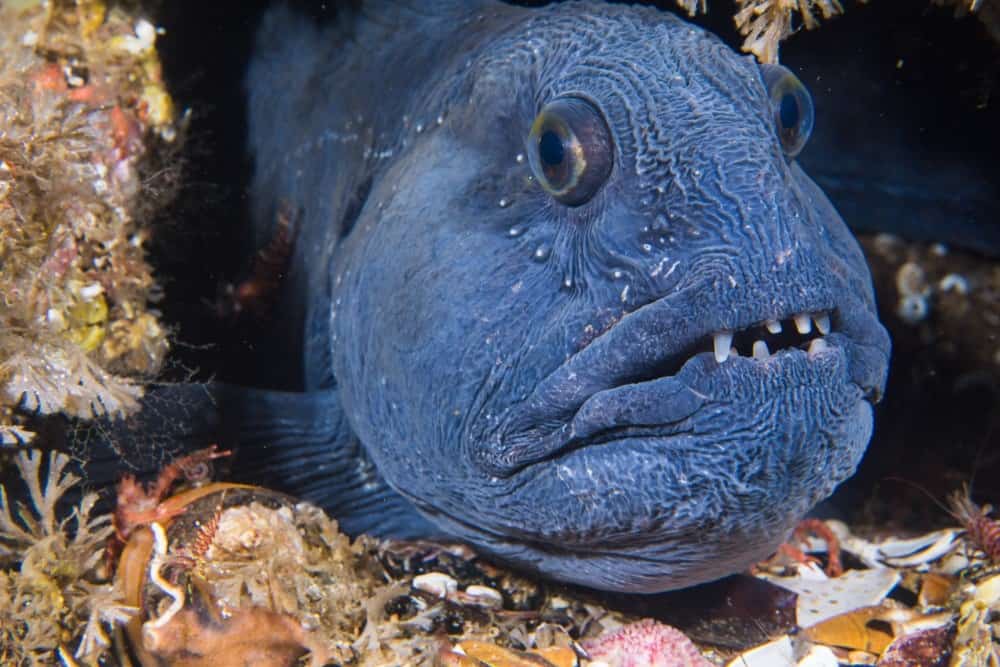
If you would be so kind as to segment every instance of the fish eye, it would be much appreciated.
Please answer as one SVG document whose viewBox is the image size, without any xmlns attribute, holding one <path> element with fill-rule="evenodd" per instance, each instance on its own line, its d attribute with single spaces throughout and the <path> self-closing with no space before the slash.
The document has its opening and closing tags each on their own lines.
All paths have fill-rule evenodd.
<svg viewBox="0 0 1000 667">
<path fill-rule="evenodd" d="M 761 68 L 762 77 L 767 88 L 771 103 L 776 130 L 784 152 L 789 158 L 793 158 L 799 154 L 807 142 L 814 125 L 814 108 L 808 91 L 798 78 L 786 68 L 780 65 L 764 64 Z"/>
<path fill-rule="evenodd" d="M 563 97 L 546 104 L 534 121 L 527 142 L 527 151 L 532 172 L 543 188 L 556 200 L 568 206 L 579 206 L 589 201 L 605 182 L 610 174 L 613 162 L 613 148 L 610 132 L 602 114 L 593 104 L 579 97 Z"/>
</svg>

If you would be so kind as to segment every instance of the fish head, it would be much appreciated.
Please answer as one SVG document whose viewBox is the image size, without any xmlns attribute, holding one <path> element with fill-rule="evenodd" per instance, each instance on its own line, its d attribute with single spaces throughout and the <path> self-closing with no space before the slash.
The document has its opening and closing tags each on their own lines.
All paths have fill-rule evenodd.
<svg viewBox="0 0 1000 667">
<path fill-rule="evenodd" d="M 807 91 L 790 71 L 739 55 L 697 27 L 651 8 L 571 3 L 536 9 L 511 8 L 490 36 L 477 35 L 475 49 L 456 40 L 454 57 L 402 121 L 408 130 L 376 175 L 362 212 L 335 265 L 332 312 L 335 370 L 349 420 L 390 483 L 440 526 L 487 552 L 552 577 L 601 589 L 649 592 L 688 586 L 739 571 L 772 553 L 806 512 L 854 471 L 872 435 L 872 408 L 885 386 L 890 340 L 877 318 L 871 280 L 863 255 L 837 211 L 793 159 L 808 137 L 813 115 Z"/>
</svg>

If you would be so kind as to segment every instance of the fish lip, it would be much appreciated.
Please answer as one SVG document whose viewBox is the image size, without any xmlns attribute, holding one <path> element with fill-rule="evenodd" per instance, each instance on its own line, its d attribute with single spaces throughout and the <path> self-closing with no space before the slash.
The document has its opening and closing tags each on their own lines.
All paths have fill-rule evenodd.
<svg viewBox="0 0 1000 667">
<path fill-rule="evenodd" d="M 832 331 L 827 337 L 837 341 L 844 353 L 847 374 L 869 402 L 876 402 L 884 382 L 888 353 L 888 339 L 870 304 L 853 294 L 837 300 L 830 290 L 764 307 L 752 304 L 767 303 L 760 299 L 733 299 L 738 305 L 722 313 L 717 313 L 699 326 L 675 315 L 697 300 L 698 288 L 690 288 L 655 300 L 629 313 L 570 357 L 539 383 L 530 396 L 517 406 L 499 436 L 500 452 L 481 462 L 492 475 L 510 476 L 532 465 L 557 456 L 570 440 L 573 422 L 581 408 L 594 396 L 623 386 L 678 377 L 680 371 L 698 357 L 699 352 L 677 361 L 678 372 L 649 376 L 649 371 L 670 362 L 671 355 L 679 355 L 720 330 L 745 330 L 772 319 L 784 320 L 800 313 L 829 312 L 832 318 Z M 855 381 L 850 368 L 859 364 L 858 349 L 867 345 L 880 357 L 881 373 Z M 667 333 L 679 341 L 668 350 L 657 344 Z M 881 331 L 874 341 L 866 341 L 866 333 Z"/>
<path fill-rule="evenodd" d="M 731 358 L 721 364 L 715 361 L 711 352 L 702 352 L 688 358 L 677 373 L 636 383 L 614 387 L 592 395 L 562 427 L 549 434 L 543 447 L 550 455 L 525 465 L 520 471 L 542 464 L 563 460 L 577 450 L 597 445 L 647 439 L 667 439 L 683 434 L 691 428 L 686 423 L 697 411 L 724 404 L 727 400 L 715 398 L 705 386 L 721 375 L 738 374 L 760 381 L 775 377 L 789 377 L 804 369 L 813 370 L 804 364 L 823 363 L 827 370 L 834 368 L 844 377 L 836 378 L 835 385 L 847 386 L 854 384 L 846 375 L 850 355 L 848 341 L 842 334 L 832 333 L 824 338 L 830 339 L 829 348 L 816 354 L 796 348 L 782 349 L 763 362 L 745 357 Z M 633 409 L 625 420 L 615 422 L 614 410 L 608 408 L 608 404 L 622 404 L 620 393 L 627 393 L 627 403 L 642 404 L 642 395 L 662 394 L 663 386 L 668 384 L 676 392 L 669 401 L 660 401 L 652 418 L 635 420 L 636 413 Z M 861 400 L 870 400 L 866 393 L 858 387 Z M 804 384 L 819 384 L 815 381 Z"/>
</svg>

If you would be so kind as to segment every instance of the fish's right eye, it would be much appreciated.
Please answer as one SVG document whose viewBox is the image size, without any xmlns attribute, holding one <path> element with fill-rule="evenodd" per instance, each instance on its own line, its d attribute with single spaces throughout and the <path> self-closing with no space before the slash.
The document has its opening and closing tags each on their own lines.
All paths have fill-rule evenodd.
<svg viewBox="0 0 1000 667">
<path fill-rule="evenodd" d="M 563 97 L 547 104 L 536 117 L 527 141 L 527 151 L 531 168 L 540 185 L 556 200 L 569 206 L 579 206 L 590 200 L 609 177 L 613 163 L 613 147 L 609 130 L 602 114 L 593 104 L 579 97 Z"/>
</svg>

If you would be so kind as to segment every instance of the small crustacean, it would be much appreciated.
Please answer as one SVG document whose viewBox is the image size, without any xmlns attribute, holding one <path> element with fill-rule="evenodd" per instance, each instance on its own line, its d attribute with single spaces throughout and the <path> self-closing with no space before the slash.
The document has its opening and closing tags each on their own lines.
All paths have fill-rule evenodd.
<svg viewBox="0 0 1000 667">
<path fill-rule="evenodd" d="M 797 544 L 804 544 L 809 535 L 813 535 L 823 540 L 827 545 L 828 558 L 825 570 L 826 575 L 832 578 L 840 576 L 844 572 L 841 557 L 840 541 L 836 535 L 822 519 L 808 518 L 800 521 L 793 532 L 791 541 L 779 545 L 776 556 L 768 560 L 765 564 L 773 563 L 774 559 L 779 555 L 798 563 L 818 562 L 818 559 L 805 553 Z"/>
<path fill-rule="evenodd" d="M 216 303 L 216 314 L 223 318 L 237 319 L 247 312 L 258 318 L 266 315 L 272 306 L 282 278 L 286 272 L 294 243 L 295 229 L 293 212 L 288 205 L 281 205 L 278 209 L 275 226 L 270 239 L 257 253 L 253 260 L 248 277 L 237 284 L 225 284 Z"/>
<path fill-rule="evenodd" d="M 979 506 L 972 501 L 968 486 L 963 486 L 963 488 L 954 492 L 950 495 L 948 504 L 952 515 L 963 524 L 969 538 L 976 547 L 986 554 L 987 558 L 994 563 L 1000 563 L 1000 522 L 989 517 L 992 510 L 990 505 Z"/>
<path fill-rule="evenodd" d="M 290 498 L 253 486 L 210 481 L 207 462 L 228 454 L 212 446 L 177 460 L 165 467 L 156 481 L 147 488 L 129 476 L 119 486 L 119 505 L 114 514 L 116 533 L 111 540 L 117 560 L 116 582 L 129 606 L 141 610 L 125 624 L 125 633 L 130 649 L 143 667 L 233 667 L 251 664 L 263 667 L 293 667 L 308 653 L 310 665 L 324 665 L 328 656 L 327 645 L 317 641 L 295 613 L 299 601 L 269 578 L 280 572 L 287 575 L 295 557 L 304 558 L 305 546 L 292 519 L 300 510 Z M 261 604 L 256 588 L 229 584 L 245 575 L 238 564 L 257 561 L 259 545 L 280 542 L 292 561 L 278 559 L 260 566 L 271 574 L 262 578 L 267 584 L 269 604 Z M 181 478 L 206 482 L 170 495 L 174 483 Z M 261 586 L 261 577 L 254 575 L 254 585 Z"/>
<path fill-rule="evenodd" d="M 114 535 L 109 540 L 106 554 L 112 569 L 117 557 L 137 527 L 168 520 L 184 511 L 184 506 L 164 502 L 174 485 L 181 478 L 195 484 L 208 480 L 210 476 L 209 461 L 230 455 L 230 451 L 218 451 L 217 446 L 213 445 L 175 460 L 163 468 L 152 485 L 145 485 L 130 474 L 123 475 L 117 487 L 117 501 L 113 516 Z"/>
</svg>

